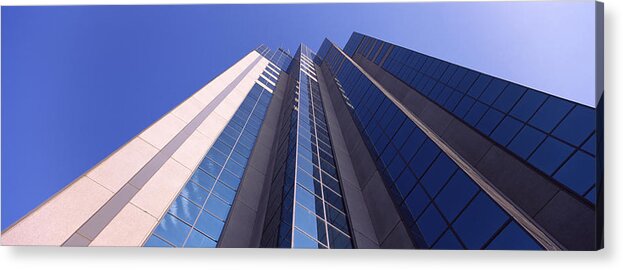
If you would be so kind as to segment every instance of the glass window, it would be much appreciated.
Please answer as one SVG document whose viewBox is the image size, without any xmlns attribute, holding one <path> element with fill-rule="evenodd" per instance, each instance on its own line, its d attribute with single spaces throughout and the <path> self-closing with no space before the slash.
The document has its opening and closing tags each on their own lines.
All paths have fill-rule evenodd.
<svg viewBox="0 0 623 270">
<path fill-rule="evenodd" d="M 497 142 L 502 145 L 507 145 L 511 140 L 519 131 L 522 128 L 523 124 L 511 117 L 507 116 L 493 132 L 490 137 Z"/>
<path fill-rule="evenodd" d="M 170 214 L 165 214 L 157 228 L 154 233 L 176 246 L 182 246 L 190 230 L 190 226 L 179 219 Z"/>
<path fill-rule="evenodd" d="M 596 175 L 596 163 L 594 158 L 586 154 L 581 151 L 577 151 L 553 177 L 577 193 L 582 195 L 588 191 L 595 183 Z"/>
<path fill-rule="evenodd" d="M 457 166 L 448 156 L 444 154 L 440 154 L 433 164 L 430 167 L 426 173 L 423 177 L 421 182 L 424 187 L 433 198 L 445 184 L 453 173 L 457 170 Z"/>
<path fill-rule="evenodd" d="M 562 99 L 550 96 L 546 101 L 531 119 L 529 123 L 546 132 L 551 132 L 553 128 L 557 125 L 572 107 L 573 105 L 569 102 Z"/>
<path fill-rule="evenodd" d="M 232 204 L 236 193 L 231 189 L 225 185 L 221 182 L 217 182 L 214 187 L 213 191 L 212 192 L 217 195 L 230 205 Z"/>
<path fill-rule="evenodd" d="M 478 98 L 489 84 L 491 81 L 491 77 L 483 74 L 482 73 L 474 83 L 470 89 L 467 94 L 474 98 Z"/>
<path fill-rule="evenodd" d="M 543 248 L 514 221 L 507 225 L 504 229 L 487 247 L 487 249 L 504 250 L 540 250 Z"/>
<path fill-rule="evenodd" d="M 340 249 L 348 249 L 353 248 L 352 246 L 351 239 L 331 226 L 329 224 L 328 229 L 329 240 L 330 246 L 331 248 Z"/>
<path fill-rule="evenodd" d="M 487 110 L 489 108 L 484 104 L 479 102 L 475 102 L 475 103 L 469 111 L 465 117 L 464 120 L 468 123 L 473 126 L 475 126 Z"/>
<path fill-rule="evenodd" d="M 453 227 L 468 249 L 481 249 L 482 247 L 491 237 L 508 219 L 507 215 L 503 212 L 504 211 L 484 193 L 480 192 L 453 224 Z"/>
<path fill-rule="evenodd" d="M 307 208 L 314 212 L 320 216 L 324 216 L 324 205 L 321 199 L 315 196 L 307 190 L 299 185 L 297 185 L 296 190 L 296 201 Z"/>
<path fill-rule="evenodd" d="M 596 144 L 595 133 L 593 133 L 589 139 L 583 144 L 582 149 L 585 151 L 594 155 L 596 154 Z"/>
<path fill-rule="evenodd" d="M 216 246 L 216 242 L 205 235 L 198 231 L 193 229 L 190 234 L 188 239 L 185 245 L 185 247 L 210 248 L 215 248 Z"/>
<path fill-rule="evenodd" d="M 407 197 L 405 200 L 405 206 L 413 219 L 417 219 L 426 207 L 429 204 L 430 200 L 428 196 L 424 191 L 421 185 L 417 185 Z"/>
<path fill-rule="evenodd" d="M 417 153 L 409 163 L 409 167 L 410 167 L 417 177 L 422 177 L 424 173 L 431 163 L 433 162 L 440 151 L 438 147 L 430 140 L 427 139 Z"/>
<path fill-rule="evenodd" d="M 542 142 L 546 135 L 543 133 L 527 125 L 519 132 L 519 133 L 511 142 L 507 147 L 516 154 L 525 159 L 535 150 L 538 145 Z"/>
<path fill-rule="evenodd" d="M 396 187 L 400 194 L 402 198 L 406 197 L 406 196 L 411 190 L 414 187 L 418 180 L 409 169 L 405 169 L 398 179 L 395 182 Z"/>
<path fill-rule="evenodd" d="M 208 212 L 202 211 L 195 225 L 195 229 L 196 228 L 207 235 L 214 239 L 218 241 L 223 228 L 224 224 L 221 220 L 210 214 Z"/>
<path fill-rule="evenodd" d="M 510 83 L 494 103 L 493 106 L 498 109 L 505 113 L 509 112 L 509 111 L 518 100 L 523 94 L 526 90 L 526 88 L 518 85 Z"/>
<path fill-rule="evenodd" d="M 168 212 L 172 214 L 181 219 L 189 224 L 193 224 L 200 211 L 200 206 L 198 206 L 183 197 L 178 196 L 171 206 Z"/>
<path fill-rule="evenodd" d="M 205 206 L 205 210 L 209 211 L 211 213 L 222 220 L 226 220 L 227 216 L 229 212 L 230 206 L 216 196 L 210 196 Z"/>
<path fill-rule="evenodd" d="M 314 240 L 302 232 L 297 229 L 294 232 L 294 236 L 293 243 L 292 247 L 297 248 L 311 248 L 315 249 L 319 248 L 323 248 L 324 246 Z"/>
<path fill-rule="evenodd" d="M 459 84 L 456 88 L 458 90 L 462 92 L 463 93 L 467 93 L 470 87 L 478 77 L 478 73 L 475 72 L 468 69 L 465 75 Z"/>
<path fill-rule="evenodd" d="M 320 219 L 312 212 L 304 208 L 297 204 L 295 211 L 295 223 L 296 227 L 300 229 L 309 235 L 320 241 L 321 243 L 326 244 L 326 238 L 325 225 L 324 221 Z"/>
<path fill-rule="evenodd" d="M 574 150 L 569 146 L 549 136 L 543 143 L 533 154 L 528 161 L 535 166 L 550 176 L 554 172 L 571 153 Z"/>
<path fill-rule="evenodd" d="M 497 125 L 502 119 L 504 115 L 495 109 L 491 108 L 487 111 L 487 112 L 481 119 L 478 123 L 476 127 L 482 132 L 488 136 L 491 132 Z"/>
<path fill-rule="evenodd" d="M 160 238 L 154 235 L 152 235 L 146 242 L 144 245 L 144 246 L 149 247 L 172 247 L 171 245 Z"/>
<path fill-rule="evenodd" d="M 435 201 L 441 212 L 446 218 L 447 220 L 452 221 L 474 196 L 478 191 L 479 189 L 463 171 L 459 170 L 456 173 L 435 199 Z"/>
<path fill-rule="evenodd" d="M 225 162 L 227 158 L 227 155 L 224 154 L 215 148 L 213 148 L 208 152 L 207 157 L 221 165 L 223 165 Z"/>
<path fill-rule="evenodd" d="M 220 165 L 208 158 L 204 158 L 199 167 L 200 168 L 209 174 L 215 177 L 217 177 L 222 168 Z"/>
<path fill-rule="evenodd" d="M 327 217 L 326 215 L 327 221 L 328 221 L 337 228 L 343 231 L 348 231 L 348 222 L 346 216 L 341 212 L 336 209 L 330 205 L 326 205 L 326 211 Z"/>
<path fill-rule="evenodd" d="M 596 128 L 595 119 L 596 121 L 595 110 L 584 106 L 577 105 L 553 132 L 554 135 L 576 146 L 581 145 Z"/>
<path fill-rule="evenodd" d="M 434 206 L 433 204 L 430 204 L 416 223 L 426 243 L 430 246 L 434 243 L 441 234 L 447 227 L 446 223 L 443 219 L 441 215 Z"/>
<path fill-rule="evenodd" d="M 427 138 L 425 134 L 418 128 L 414 128 L 413 132 L 411 134 L 403 145 L 399 149 L 400 154 L 401 154 L 405 161 L 411 160 L 411 158 L 415 155 L 422 144 Z M 412 123 L 411 121 L 407 121 L 404 123 Z"/>
<path fill-rule="evenodd" d="M 435 249 L 463 249 L 463 247 L 452 231 L 448 229 L 437 242 L 433 247 Z"/>
<path fill-rule="evenodd" d="M 464 96 L 463 98 L 456 107 L 453 111 L 455 115 L 461 118 L 465 117 L 465 116 L 474 103 L 476 101 L 472 98 L 467 96 Z"/>
<path fill-rule="evenodd" d="M 215 178 L 209 175 L 202 170 L 196 170 L 191 177 L 191 181 L 197 183 L 203 187 L 207 190 L 211 190 L 215 182 Z"/>
<path fill-rule="evenodd" d="M 189 181 L 184 187 L 181 192 L 181 195 L 187 198 L 198 205 L 203 205 L 203 204 L 208 196 L 208 191 L 202 188 L 198 185 L 193 182 Z"/>
<path fill-rule="evenodd" d="M 233 189 L 237 189 L 240 183 L 240 177 L 236 176 L 228 171 L 227 170 L 223 170 L 220 175 L 219 177 L 219 181 L 224 183 Z"/>
<path fill-rule="evenodd" d="M 527 91 L 513 108 L 510 114 L 525 122 L 527 122 L 541 105 L 547 97 L 545 94 L 532 90 L 527 90 Z"/>
<path fill-rule="evenodd" d="M 486 104 L 491 105 L 505 88 L 508 84 L 508 83 L 502 80 L 495 78 L 494 78 L 479 98 L 479 102 L 480 101 Z"/>
</svg>

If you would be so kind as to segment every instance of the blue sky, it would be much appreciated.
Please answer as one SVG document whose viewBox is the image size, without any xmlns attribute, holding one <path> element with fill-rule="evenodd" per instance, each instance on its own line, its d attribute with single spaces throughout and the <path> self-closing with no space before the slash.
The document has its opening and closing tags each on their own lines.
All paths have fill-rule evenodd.
<svg viewBox="0 0 623 270">
<path fill-rule="evenodd" d="M 587 104 L 592 106 L 594 78 L 590 71 L 594 69 L 594 11 L 592 2 L 550 3 L 506 3 L 466 3 L 277 5 L 100 6 L 44 7 L 2 7 L 2 85 L 1 118 L 2 230 L 7 227 L 126 142 L 262 42 L 273 48 L 282 47 L 295 51 L 299 43 L 305 43 L 316 50 L 326 36 L 342 47 L 354 30 L 468 67 Z"/>
</svg>

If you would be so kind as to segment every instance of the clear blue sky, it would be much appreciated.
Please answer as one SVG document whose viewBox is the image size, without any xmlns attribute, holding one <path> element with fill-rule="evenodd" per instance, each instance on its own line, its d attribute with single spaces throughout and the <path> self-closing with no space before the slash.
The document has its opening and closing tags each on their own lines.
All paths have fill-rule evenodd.
<svg viewBox="0 0 623 270">
<path fill-rule="evenodd" d="M 316 50 L 326 36 L 342 47 L 353 31 L 358 31 L 447 60 L 542 90 L 553 92 L 589 104 L 594 79 L 590 73 L 594 59 L 592 43 L 593 11 L 591 2 L 559 3 L 507 3 L 444 3 L 361 5 L 328 4 L 324 5 L 248 5 L 128 6 L 18 7 L 2 7 L 2 140 L 1 144 L 2 204 L 2 230 L 13 223 L 141 131 L 259 44 L 264 43 L 273 48 L 282 47 L 295 51 L 299 43 L 305 43 Z"/>
</svg>

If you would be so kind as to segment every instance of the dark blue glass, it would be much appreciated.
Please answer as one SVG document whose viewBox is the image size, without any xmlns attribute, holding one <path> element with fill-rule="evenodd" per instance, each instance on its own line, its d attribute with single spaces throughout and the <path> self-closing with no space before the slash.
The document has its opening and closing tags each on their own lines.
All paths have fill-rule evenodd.
<svg viewBox="0 0 623 270">
<path fill-rule="evenodd" d="M 482 132 L 487 135 L 489 135 L 502 119 L 504 115 L 495 109 L 491 108 L 484 114 L 484 115 L 480 120 L 476 126 L 476 128 Z"/>
<path fill-rule="evenodd" d="M 428 196 L 424 191 L 421 185 L 417 185 L 407 197 L 404 202 L 407 209 L 413 219 L 417 219 L 425 208 L 429 204 L 430 200 Z"/>
<path fill-rule="evenodd" d="M 562 167 L 553 177 L 574 191 L 579 194 L 584 194 L 595 184 L 596 178 L 596 165 L 595 158 L 588 155 L 581 151 L 577 151 Z"/>
<path fill-rule="evenodd" d="M 585 196 L 585 198 L 592 202 L 594 205 L 596 202 L 596 189 L 594 186 Z"/>
<path fill-rule="evenodd" d="M 398 179 L 395 182 L 396 188 L 399 192 L 402 198 L 405 198 L 407 195 L 417 183 L 417 179 L 409 169 L 405 169 Z"/>
<path fill-rule="evenodd" d="M 507 147 L 516 154 L 525 159 L 529 157 L 530 155 L 543 140 L 546 136 L 545 134 L 527 125 L 523 127 L 523 128 L 511 142 Z"/>
<path fill-rule="evenodd" d="M 331 226 L 329 224 L 328 229 L 328 235 L 329 239 L 330 247 L 336 249 L 348 249 L 353 248 L 352 246 L 351 239 Z"/>
<path fill-rule="evenodd" d="M 547 97 L 545 94 L 529 89 L 522 97 L 513 108 L 510 113 L 512 115 L 525 122 L 527 122 L 541 105 Z"/>
<path fill-rule="evenodd" d="M 554 172 L 571 153 L 574 149 L 569 146 L 552 137 L 548 137 L 541 146 L 539 146 L 529 159 L 528 161 L 536 167 L 550 176 Z"/>
<path fill-rule="evenodd" d="M 425 141 L 427 137 L 419 128 L 415 128 L 415 125 L 410 121 L 406 121 L 405 124 L 412 123 L 407 125 L 413 125 L 414 129 L 412 133 L 411 133 L 406 141 L 398 150 L 402 156 L 406 161 L 410 160 L 417 152 Z"/>
<path fill-rule="evenodd" d="M 576 146 L 580 146 L 595 129 L 596 125 L 595 121 L 596 119 L 595 110 L 590 108 L 578 105 L 571 111 L 554 131 L 552 134 L 563 140 Z"/>
<path fill-rule="evenodd" d="M 478 99 L 480 101 L 486 104 L 491 105 L 506 87 L 508 84 L 507 82 L 496 78 L 494 78 L 490 83 L 488 86 Z"/>
<path fill-rule="evenodd" d="M 432 246 L 434 242 L 438 239 L 441 234 L 447 227 L 446 223 L 439 212 L 434 206 L 433 204 L 430 204 L 424 212 L 417 221 L 416 224 L 421 232 L 424 239 L 429 246 Z"/>
<path fill-rule="evenodd" d="M 551 96 L 546 100 L 546 101 L 530 120 L 529 123 L 542 130 L 546 132 L 551 132 L 552 130 L 563 118 L 571 109 L 573 105 L 569 102 L 565 100 Z"/>
<path fill-rule="evenodd" d="M 446 219 L 450 221 L 454 220 L 458 213 L 462 210 L 478 191 L 479 189 L 463 171 L 459 170 L 451 179 L 435 199 L 437 205 Z"/>
<path fill-rule="evenodd" d="M 511 117 L 507 116 L 498 126 L 491 135 L 491 138 L 497 142 L 502 145 L 507 145 L 511 140 L 519 131 L 524 124 L 520 122 Z"/>
<path fill-rule="evenodd" d="M 514 221 L 507 225 L 504 229 L 487 247 L 487 249 L 504 250 L 540 250 L 543 248 Z"/>
<path fill-rule="evenodd" d="M 592 154 L 595 155 L 596 151 L 596 138 L 594 133 L 582 146 L 582 149 L 587 152 Z"/>
<path fill-rule="evenodd" d="M 439 149 L 431 140 L 427 139 L 410 162 L 409 161 L 409 166 L 418 178 L 423 176 L 424 173 L 429 166 L 436 158 L 440 151 Z"/>
<path fill-rule="evenodd" d="M 468 249 L 481 249 L 483 246 L 491 237 L 508 219 L 508 217 L 504 211 L 484 193 L 480 192 L 453 224 L 453 226 L 459 237 L 461 239 Z"/>
<path fill-rule="evenodd" d="M 463 249 L 463 247 L 452 231 L 448 229 L 437 242 L 433 247 L 435 249 L 446 249 L 450 250 L 457 249 Z"/>
<path fill-rule="evenodd" d="M 445 154 L 440 154 L 433 164 L 430 167 L 426 173 L 422 178 L 421 182 L 424 187 L 432 197 L 434 197 L 457 169 L 458 168 L 454 162 Z"/>
<path fill-rule="evenodd" d="M 469 110 L 473 105 L 475 101 L 472 97 L 464 96 L 463 98 L 456 107 L 453 111 L 455 115 L 461 118 L 462 118 L 467 114 Z"/>
<path fill-rule="evenodd" d="M 458 90 L 462 92 L 463 93 L 467 93 L 472 84 L 475 82 L 478 77 L 478 73 L 470 70 L 467 70 L 466 74 L 456 88 Z"/>
<path fill-rule="evenodd" d="M 467 114 L 463 119 L 468 123 L 473 126 L 475 126 L 487 110 L 488 106 L 480 102 L 475 102 L 475 103 L 471 108 Z"/>
<path fill-rule="evenodd" d="M 523 94 L 526 90 L 526 88 L 518 85 L 510 83 L 506 88 L 493 104 L 494 107 L 500 110 L 505 113 L 507 113 L 519 99 Z"/>
<path fill-rule="evenodd" d="M 478 78 L 474 83 L 470 89 L 467 94 L 476 99 L 480 97 L 480 96 L 484 91 L 487 86 L 488 86 L 492 79 L 491 77 L 483 74 L 481 74 Z"/>
</svg>

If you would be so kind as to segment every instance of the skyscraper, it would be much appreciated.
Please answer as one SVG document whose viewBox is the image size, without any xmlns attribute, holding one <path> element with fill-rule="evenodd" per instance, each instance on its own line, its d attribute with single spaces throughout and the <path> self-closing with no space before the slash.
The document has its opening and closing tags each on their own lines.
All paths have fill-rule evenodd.
<svg viewBox="0 0 623 270">
<path fill-rule="evenodd" d="M 594 108 L 469 69 L 355 32 L 343 49 L 325 39 L 317 54 L 302 44 L 293 56 L 285 49 L 272 50 L 263 45 L 246 55 L 229 69 L 68 186 L 5 231 L 2 236 L 3 245 L 215 247 L 503 249 L 591 250 L 602 248 L 603 118 L 603 96 L 599 97 Z"/>
</svg>

